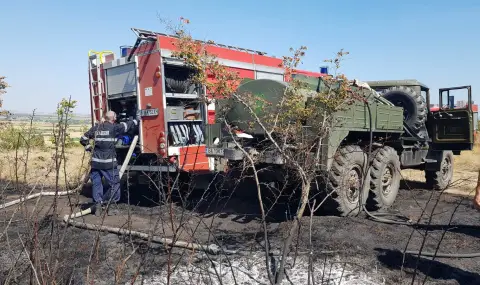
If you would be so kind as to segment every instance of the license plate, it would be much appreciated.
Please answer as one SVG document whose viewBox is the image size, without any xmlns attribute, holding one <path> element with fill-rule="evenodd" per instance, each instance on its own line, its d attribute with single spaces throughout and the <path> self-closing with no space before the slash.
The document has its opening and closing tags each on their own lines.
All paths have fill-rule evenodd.
<svg viewBox="0 0 480 285">
<path fill-rule="evenodd" d="M 144 109 L 140 110 L 140 116 L 144 117 L 145 116 L 157 116 L 159 113 L 159 109 L 157 108 L 153 108 L 155 109 Z"/>
<path fill-rule="evenodd" d="M 206 153 L 207 155 L 216 156 L 224 156 L 224 149 L 222 148 L 206 148 Z"/>
</svg>

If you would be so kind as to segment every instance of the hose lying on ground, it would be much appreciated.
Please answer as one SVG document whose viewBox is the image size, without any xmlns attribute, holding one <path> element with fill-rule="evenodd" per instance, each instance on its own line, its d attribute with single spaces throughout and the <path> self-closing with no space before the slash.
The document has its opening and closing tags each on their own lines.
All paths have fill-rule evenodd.
<svg viewBox="0 0 480 285">
<path fill-rule="evenodd" d="M 142 232 L 119 228 L 74 221 L 73 218 L 84 216 L 89 214 L 93 211 L 90 207 L 86 209 L 72 214 L 68 214 L 64 216 L 63 221 L 66 225 L 71 225 L 80 228 L 91 230 L 100 230 L 123 235 L 130 235 L 149 240 L 150 235 Z M 170 246 L 202 251 L 213 254 L 226 253 L 234 253 L 234 251 L 230 251 L 224 250 L 215 244 L 205 245 L 194 243 L 170 239 L 157 236 L 152 236 L 151 239 L 154 242 Z M 88 182 L 89 178 L 86 171 L 81 180 L 81 184 L 74 189 L 66 191 L 52 192 L 43 192 L 37 193 L 15 200 L 0 205 L 0 209 L 4 209 L 11 206 L 39 197 L 46 196 L 64 196 L 75 193 L 82 189 L 84 185 Z M 138 140 L 138 136 L 135 136 L 129 149 L 127 157 L 130 157 Z M 121 179 L 128 163 L 126 158 L 119 172 L 119 178 Z"/>
<path fill-rule="evenodd" d="M 381 213 L 377 213 L 373 214 L 368 211 L 363 204 L 363 209 L 367 215 L 375 221 L 378 222 L 389 224 L 405 225 L 415 227 L 429 228 L 434 227 L 439 227 L 439 225 L 419 224 L 420 223 L 403 222 L 410 219 L 402 215 L 397 214 Z M 402 253 L 426 257 L 452 258 L 473 258 L 480 257 L 480 252 L 471 253 L 455 254 L 451 254 L 439 252 L 435 253 L 436 252 L 413 251 L 409 250 Z M 480 226 L 468 225 L 448 225 L 450 227 L 479 229 L 480 231 Z M 380 216 L 393 216 L 405 221 L 397 221 L 392 219 L 380 218 Z"/>
<path fill-rule="evenodd" d="M 151 237 L 151 241 L 162 244 L 171 246 L 176 247 L 195 250 L 200 250 L 209 253 L 214 254 L 218 254 L 225 251 L 218 246 L 214 244 L 206 245 L 201 244 L 182 241 L 175 241 L 169 238 L 163 238 L 158 236 L 150 236 L 149 234 L 137 231 L 121 228 L 105 226 L 102 226 L 94 224 L 81 222 L 71 220 L 64 222 L 73 226 L 86 229 L 93 230 L 97 230 L 106 231 L 117 234 L 134 236 L 143 239 L 147 240 Z"/>
<path fill-rule="evenodd" d="M 82 183 L 77 187 L 75 189 L 64 191 L 59 191 L 41 192 L 29 195 L 0 205 L 0 210 L 32 199 L 43 196 L 63 196 L 75 193 L 76 192 L 83 188 L 84 184 L 88 181 L 88 176 L 84 175 L 82 179 L 81 178 Z"/>
<path fill-rule="evenodd" d="M 71 215 L 65 215 L 63 221 L 67 225 L 69 224 L 76 227 L 85 229 L 106 231 L 122 235 L 129 235 L 148 240 L 150 235 L 142 232 L 119 228 L 106 226 L 102 226 L 90 223 L 78 222 L 71 219 L 73 218 L 80 217 L 91 213 L 91 207 Z M 157 236 L 152 236 L 151 240 L 154 242 L 170 246 L 203 251 L 213 254 L 218 254 L 225 251 L 215 244 L 205 245 L 181 241 L 174 241 L 168 238 L 164 238 Z M 65 196 L 74 193 L 83 187 L 84 182 L 82 185 L 72 190 L 57 192 L 43 192 L 30 195 L 24 198 L 19 199 L 0 205 L 0 210 L 38 197 L 47 196 Z"/>
</svg>

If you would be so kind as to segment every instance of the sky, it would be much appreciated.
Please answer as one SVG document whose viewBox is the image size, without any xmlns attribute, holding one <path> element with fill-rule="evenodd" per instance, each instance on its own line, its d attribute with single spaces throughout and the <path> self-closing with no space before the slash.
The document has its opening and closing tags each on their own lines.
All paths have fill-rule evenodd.
<svg viewBox="0 0 480 285">
<path fill-rule="evenodd" d="M 308 50 L 303 62 L 302 69 L 318 71 L 324 60 L 332 57 L 342 48 L 350 53 L 345 59 L 340 71 L 349 78 L 363 80 L 416 79 L 431 87 L 432 102 L 438 102 L 438 88 L 465 85 L 472 85 L 473 101 L 480 102 L 480 84 L 479 79 L 480 53 L 480 1 L 470 0 L 445 1 L 441 0 L 404 0 L 400 1 L 368 0 L 359 1 L 355 0 L 331 1 L 315 0 L 293 1 L 282 0 L 202 1 L 171 0 L 99 1 L 88 0 L 76 1 L 32 1 L 16 0 L 3 2 L 0 8 L 0 24 L 2 37 L 0 41 L 0 75 L 7 76 L 7 82 L 12 86 L 4 96 L 4 108 L 19 112 L 53 112 L 61 99 L 71 97 L 78 102 L 76 113 L 89 114 L 88 50 L 112 50 L 119 54 L 119 47 L 123 45 L 133 45 L 136 39 L 130 28 L 134 27 L 162 32 L 166 31 L 160 19 L 176 21 L 183 16 L 191 21 L 189 28 L 194 38 L 215 40 L 215 42 L 263 51 L 278 57 L 289 54 L 289 47 L 307 46 Z"/>
</svg>

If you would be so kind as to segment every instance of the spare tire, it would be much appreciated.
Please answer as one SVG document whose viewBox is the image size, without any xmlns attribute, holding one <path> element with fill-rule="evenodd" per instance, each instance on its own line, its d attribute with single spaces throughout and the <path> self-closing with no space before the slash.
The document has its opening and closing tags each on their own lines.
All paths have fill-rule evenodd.
<svg viewBox="0 0 480 285">
<path fill-rule="evenodd" d="M 411 88 L 403 86 L 399 86 L 386 89 L 383 93 L 383 97 L 389 101 L 396 106 L 404 108 L 404 122 L 418 135 L 423 136 L 422 127 L 424 126 L 427 112 L 425 98 L 424 98 L 414 90 Z"/>
</svg>

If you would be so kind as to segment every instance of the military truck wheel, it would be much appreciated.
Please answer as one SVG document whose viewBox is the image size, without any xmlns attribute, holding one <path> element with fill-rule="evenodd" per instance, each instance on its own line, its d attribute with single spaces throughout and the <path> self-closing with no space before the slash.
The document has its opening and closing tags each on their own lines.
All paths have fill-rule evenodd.
<svg viewBox="0 0 480 285">
<path fill-rule="evenodd" d="M 386 146 L 377 150 L 373 154 L 374 157 L 370 169 L 370 192 L 371 194 L 369 204 L 371 204 L 375 210 L 389 208 L 394 202 L 398 193 L 400 185 L 400 159 L 395 149 Z"/>
<path fill-rule="evenodd" d="M 396 87 L 392 87 L 386 90 L 382 96 L 396 106 L 404 108 L 404 120 L 407 125 L 417 134 L 423 137 L 424 134 L 420 132 L 422 127 L 425 122 L 427 111 L 426 102 L 424 98 L 414 90 L 411 88 L 403 86 Z"/>
<path fill-rule="evenodd" d="M 332 192 L 331 196 L 335 203 L 336 209 L 341 216 L 355 216 L 361 211 L 360 196 L 362 196 L 362 204 L 364 205 L 368 197 L 368 193 L 369 187 L 364 187 L 365 191 L 362 190 L 362 183 L 364 176 L 364 166 L 366 162 L 366 153 L 358 146 L 351 145 L 340 148 L 337 152 L 334 158 L 329 175 L 329 190 Z"/>
<path fill-rule="evenodd" d="M 447 188 L 451 181 L 453 177 L 453 163 L 454 159 L 452 151 L 444 151 L 442 156 L 442 160 L 440 164 L 440 169 L 437 171 L 425 171 L 426 184 L 430 189 L 435 190 L 443 190 Z"/>
</svg>

